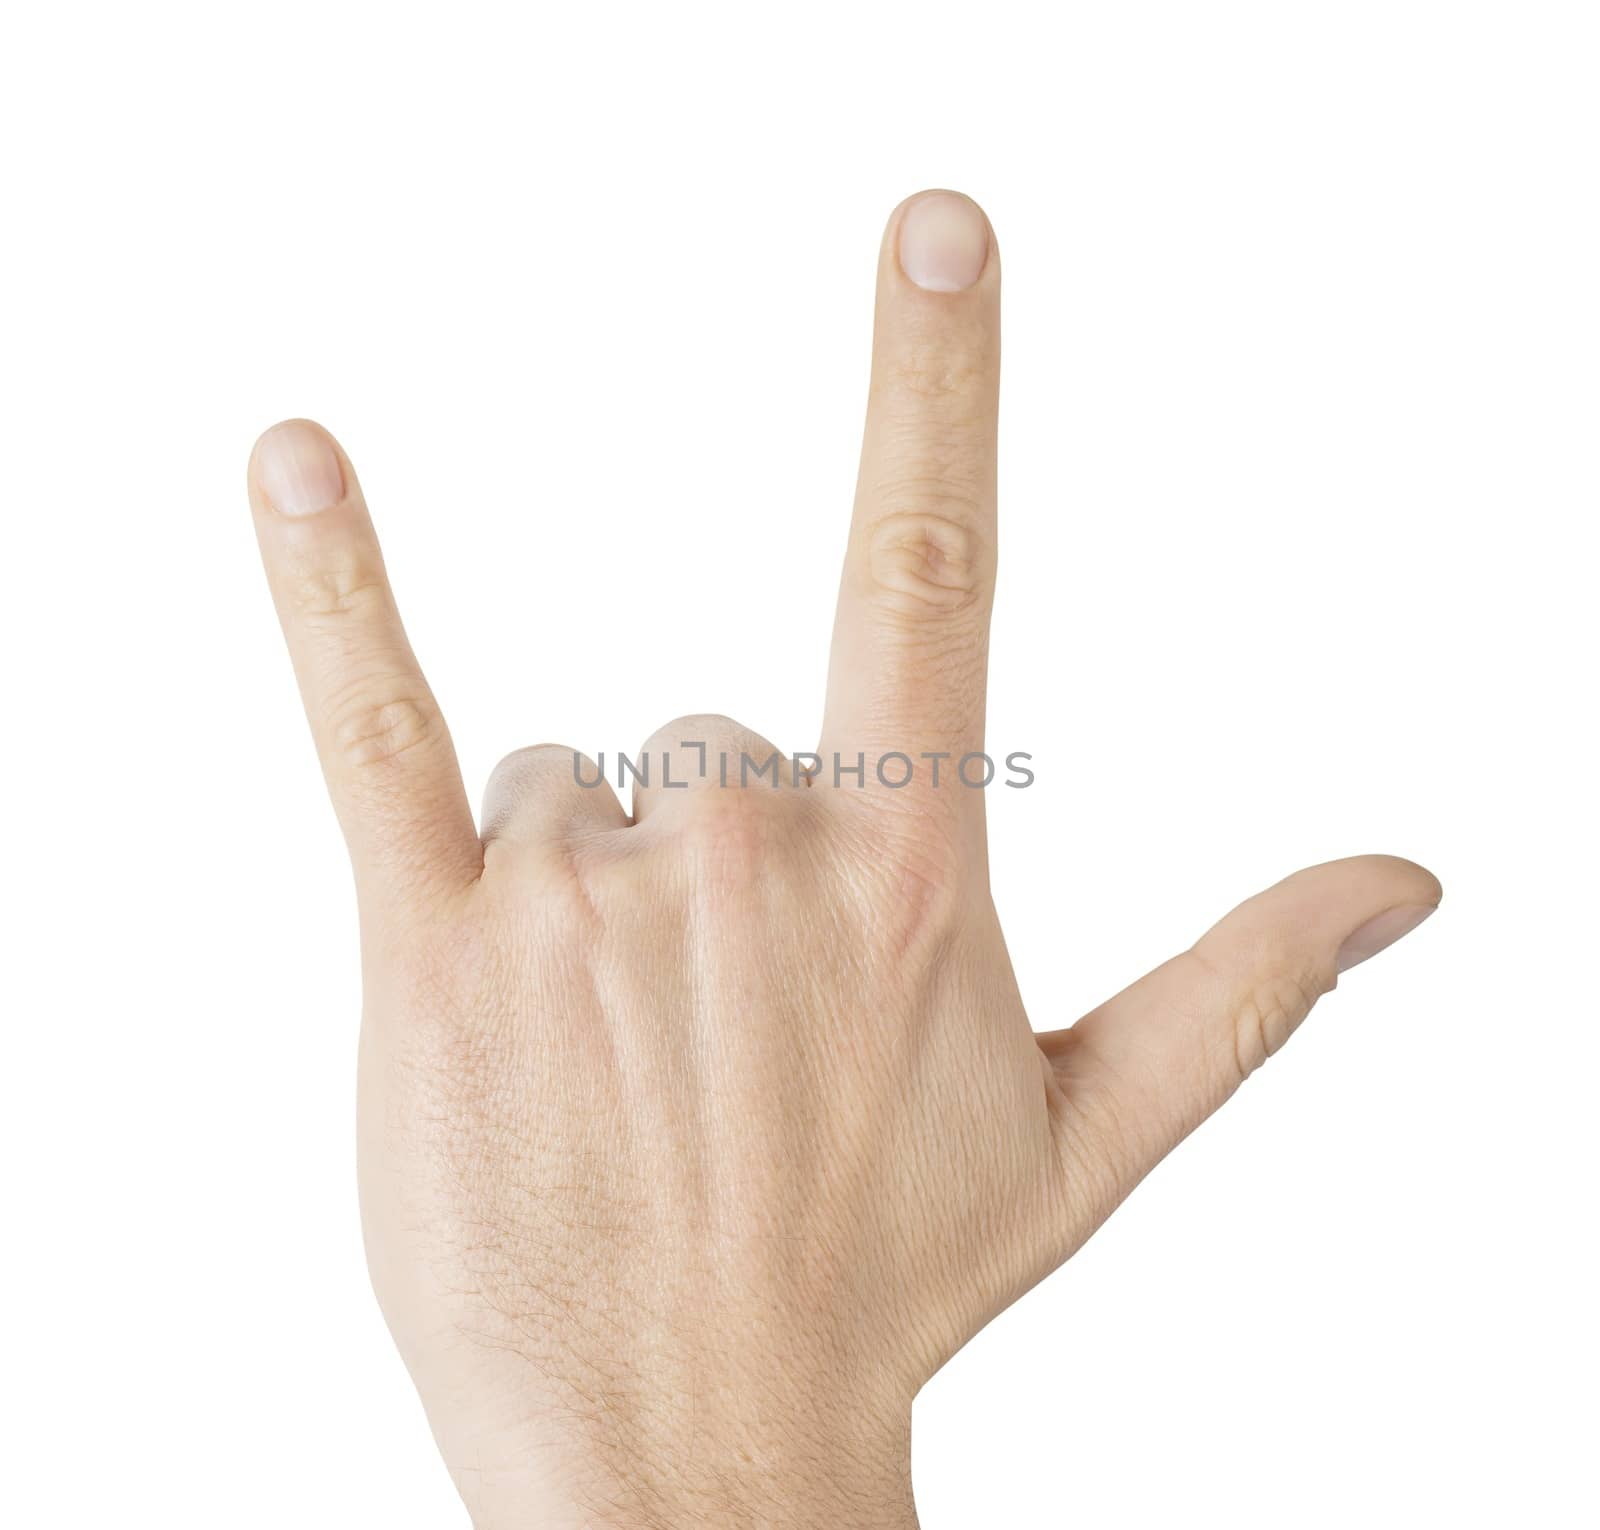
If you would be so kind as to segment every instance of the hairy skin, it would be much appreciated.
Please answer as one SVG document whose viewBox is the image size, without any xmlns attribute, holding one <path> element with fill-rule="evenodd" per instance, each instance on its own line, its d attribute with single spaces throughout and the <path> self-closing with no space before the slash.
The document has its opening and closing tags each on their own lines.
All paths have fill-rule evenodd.
<svg viewBox="0 0 1600 1530">
<path fill-rule="evenodd" d="M 1186 951 L 1066 1030 L 1036 1035 L 1025 1016 L 988 891 L 982 792 L 921 776 L 899 791 L 878 784 L 869 763 L 892 751 L 962 755 L 982 748 L 984 671 L 994 573 L 999 261 L 987 220 L 965 197 L 929 192 L 897 208 L 884 242 L 866 444 L 841 589 L 822 751 L 869 761 L 865 785 L 793 774 L 725 787 L 696 774 L 703 754 L 767 759 L 774 747 L 722 716 L 679 718 L 644 746 L 658 769 L 626 814 L 609 787 L 580 788 L 568 749 L 521 749 L 496 768 L 475 826 L 441 715 L 406 643 L 352 465 L 321 427 L 287 421 L 257 443 L 249 485 L 267 569 L 358 878 L 366 996 L 360 1068 L 360 1173 L 374 1287 L 479 1530 L 591 1525 L 907 1526 L 916 1522 L 908 1473 L 911 1399 L 963 1342 L 1077 1249 L 1145 1173 L 1281 1044 L 1342 969 L 1381 949 L 1431 912 L 1441 893 L 1430 873 L 1394 857 L 1360 857 L 1304 871 L 1244 904 Z"/>
</svg>

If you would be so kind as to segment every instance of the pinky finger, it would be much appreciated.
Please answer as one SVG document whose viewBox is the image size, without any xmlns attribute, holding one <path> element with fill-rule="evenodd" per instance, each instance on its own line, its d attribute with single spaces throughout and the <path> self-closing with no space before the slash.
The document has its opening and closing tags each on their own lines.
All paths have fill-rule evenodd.
<svg viewBox="0 0 1600 1530">
<path fill-rule="evenodd" d="M 307 420 L 279 423 L 261 437 L 252 453 L 248 475 L 250 499 L 266 571 L 332 800 L 350 850 L 361 894 L 386 900 L 461 888 L 481 871 L 481 852 L 448 731 L 403 630 L 376 537 L 353 468 L 330 434 Z"/>
</svg>

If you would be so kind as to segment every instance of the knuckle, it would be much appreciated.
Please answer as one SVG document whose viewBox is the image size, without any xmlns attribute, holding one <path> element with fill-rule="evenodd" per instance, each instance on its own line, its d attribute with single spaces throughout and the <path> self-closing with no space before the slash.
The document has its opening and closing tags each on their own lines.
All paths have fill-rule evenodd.
<svg viewBox="0 0 1600 1530">
<path fill-rule="evenodd" d="M 554 779 L 572 779 L 575 762 L 584 763 L 584 757 L 575 750 L 557 744 L 537 744 L 516 749 L 504 756 L 494 767 L 489 776 L 490 789 L 505 788 L 529 782 L 547 775 Z"/>
<path fill-rule="evenodd" d="M 778 784 L 784 776 L 781 751 L 735 719 L 722 714 L 686 714 L 659 728 L 641 746 L 638 757 L 644 769 L 650 773 L 647 784 L 676 787 L 708 785 L 729 788 Z"/>
<path fill-rule="evenodd" d="M 993 385 L 995 370 L 993 359 L 984 348 L 951 343 L 947 340 L 930 336 L 919 342 L 907 342 L 890 365 L 889 376 L 895 389 L 915 399 L 942 401 L 962 401 L 987 392 Z"/>
<path fill-rule="evenodd" d="M 384 611 L 388 602 L 388 587 L 382 572 L 363 562 L 329 563 L 301 571 L 295 588 L 295 604 L 302 618 L 309 623 L 337 626 Z"/>
<path fill-rule="evenodd" d="M 868 565 L 873 582 L 893 606 L 909 615 L 956 612 L 976 607 L 988 580 L 992 554 L 976 527 L 977 507 L 967 499 L 938 506 L 934 496 L 922 495 L 921 508 L 893 510 L 874 524 L 869 534 Z"/>
<path fill-rule="evenodd" d="M 336 758 L 355 771 L 367 771 L 387 765 L 414 751 L 432 745 L 443 733 L 442 718 L 430 695 L 405 693 L 381 697 L 364 694 L 335 707 L 331 736 Z"/>
<path fill-rule="evenodd" d="M 519 748 L 504 756 L 490 772 L 483 791 L 481 825 L 485 840 L 498 840 L 510 824 L 527 810 L 530 804 L 544 801 L 573 778 L 575 753 L 549 744 Z"/>
<path fill-rule="evenodd" d="M 1320 983 L 1312 974 L 1279 973 L 1254 983 L 1234 1010 L 1232 1034 L 1235 1065 L 1241 1082 L 1279 1050 L 1307 1015 L 1322 991 Z"/>
<path fill-rule="evenodd" d="M 707 713 L 694 713 L 680 716 L 659 727 L 646 742 L 644 747 L 652 750 L 681 748 L 685 743 L 704 743 L 709 747 L 716 744 L 737 744 L 754 736 L 734 719 L 723 714 Z"/>
</svg>

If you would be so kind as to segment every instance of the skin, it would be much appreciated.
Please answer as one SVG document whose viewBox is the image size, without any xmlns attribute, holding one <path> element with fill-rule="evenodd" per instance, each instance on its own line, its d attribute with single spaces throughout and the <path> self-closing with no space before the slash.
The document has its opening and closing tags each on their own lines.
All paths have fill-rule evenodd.
<svg viewBox="0 0 1600 1530">
<path fill-rule="evenodd" d="M 522 749 L 494 770 L 476 827 L 446 727 L 404 635 L 353 466 L 321 427 L 291 420 L 264 434 L 250 461 L 250 498 L 270 583 L 357 878 L 365 987 L 358 1106 L 363 1219 L 374 1286 L 460 1492 L 482 1530 L 590 1525 L 911 1526 L 910 1407 L 919 1388 L 972 1334 L 1071 1255 L 1161 1157 L 1227 1099 L 1349 967 L 1421 922 L 1442 896 L 1431 873 L 1396 857 L 1362 856 L 1301 871 L 1242 905 L 1180 954 L 1065 1030 L 1036 1035 L 1023 1011 L 988 888 L 982 793 L 918 775 L 901 790 L 820 776 L 726 787 L 696 778 L 699 750 L 765 760 L 773 748 L 722 716 L 677 719 L 644 746 L 658 767 L 627 813 L 608 787 L 579 788 L 568 749 Z M 882 245 L 866 437 L 840 592 L 822 742 L 824 757 L 980 750 L 995 556 L 1000 257 L 986 218 L 955 193 L 924 193 L 895 209 Z M 661 753 L 687 788 L 662 787 Z"/>
</svg>

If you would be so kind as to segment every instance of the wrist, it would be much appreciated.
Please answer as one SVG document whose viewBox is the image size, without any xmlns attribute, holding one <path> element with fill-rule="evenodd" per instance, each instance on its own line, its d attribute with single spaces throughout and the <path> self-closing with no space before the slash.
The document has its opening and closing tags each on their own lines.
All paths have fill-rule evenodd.
<svg viewBox="0 0 1600 1530">
<path fill-rule="evenodd" d="M 480 1466 L 454 1473 L 476 1530 L 673 1530 L 689 1526 L 731 1530 L 917 1530 L 911 1483 L 909 1418 L 899 1428 L 825 1426 L 819 1417 L 739 1431 L 711 1416 L 721 1411 L 703 1406 L 704 1412 L 667 1435 L 641 1440 L 627 1424 L 579 1449 L 539 1450 L 537 1465 Z"/>
<path fill-rule="evenodd" d="M 477 1492 L 465 1492 L 475 1530 L 676 1530 L 689 1526 L 721 1530 L 918 1530 L 908 1462 L 863 1464 L 842 1455 L 835 1468 L 737 1461 L 687 1463 L 668 1472 L 620 1471 L 609 1461 L 577 1466 L 563 1480 L 484 1479 Z"/>
</svg>

